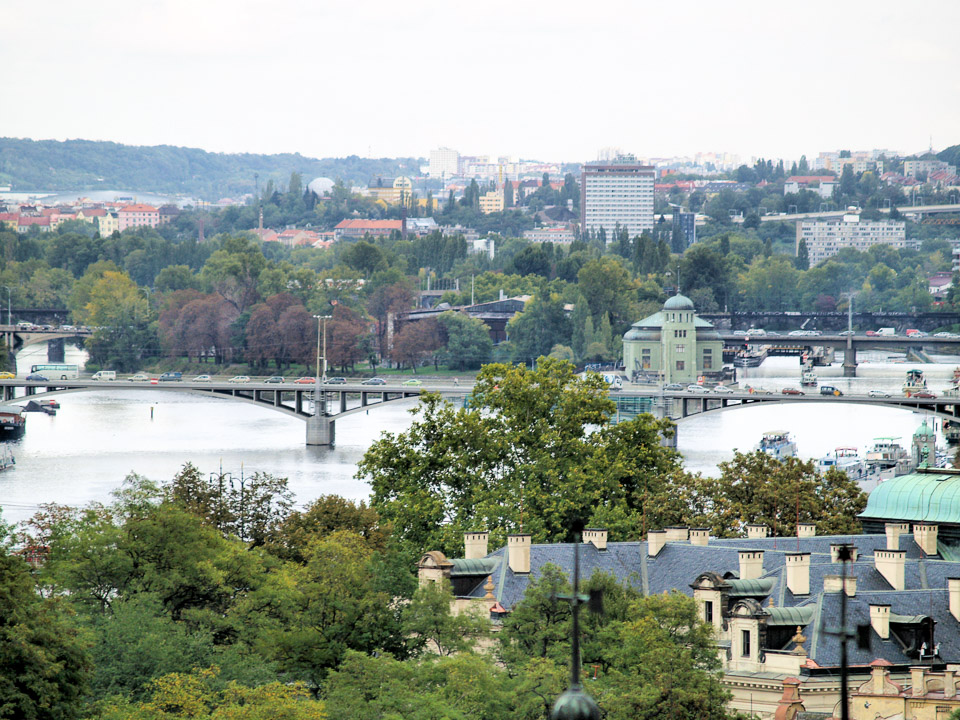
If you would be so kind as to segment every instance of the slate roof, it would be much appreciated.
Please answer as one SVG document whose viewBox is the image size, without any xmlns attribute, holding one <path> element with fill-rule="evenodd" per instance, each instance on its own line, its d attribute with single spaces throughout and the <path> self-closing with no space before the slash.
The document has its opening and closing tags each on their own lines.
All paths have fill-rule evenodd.
<svg viewBox="0 0 960 720">
<path fill-rule="evenodd" d="M 709 571 L 737 579 L 739 568 L 739 552 L 763 550 L 763 574 L 760 580 L 728 580 L 732 587 L 729 597 L 763 597 L 763 609 L 771 615 L 769 626 L 802 625 L 805 651 L 821 668 L 839 665 L 839 646 L 837 638 L 823 631 L 837 624 L 840 612 L 840 594 L 823 592 L 825 577 L 841 575 L 841 564 L 831 561 L 831 545 L 852 544 L 857 548 L 858 560 L 849 567 L 849 576 L 856 578 L 856 595 L 847 598 L 848 625 L 870 624 L 870 604 L 890 605 L 892 623 L 929 617 L 936 621 L 934 641 L 940 644 L 939 662 L 960 663 L 960 623 L 950 614 L 946 578 L 960 576 L 960 563 L 925 555 L 908 534 L 900 537 L 900 549 L 905 552 L 905 590 L 896 592 L 874 566 L 874 551 L 886 549 L 886 535 L 824 536 L 805 538 L 711 539 L 706 547 L 684 542 L 667 542 L 656 557 L 648 557 L 647 542 L 608 543 L 606 550 L 600 551 L 592 544 L 580 544 L 581 578 L 588 579 L 595 571 L 604 571 L 645 594 L 657 594 L 674 590 L 692 596 L 691 585 L 701 573 Z M 530 574 L 515 574 L 508 566 L 506 548 L 500 548 L 475 563 L 483 563 L 483 575 L 466 597 L 483 598 L 486 575 L 492 575 L 496 601 L 508 611 L 521 600 L 531 580 L 538 578 L 549 563 L 572 575 L 573 543 L 536 544 L 531 547 Z M 900 667 L 918 663 L 907 654 L 893 636 L 884 641 L 873 631 L 871 651 L 863 651 L 849 643 L 850 665 L 868 664 L 879 656 Z M 785 555 L 799 552 L 810 553 L 810 594 L 795 596 L 786 586 Z M 455 566 L 465 561 L 453 560 Z"/>
</svg>

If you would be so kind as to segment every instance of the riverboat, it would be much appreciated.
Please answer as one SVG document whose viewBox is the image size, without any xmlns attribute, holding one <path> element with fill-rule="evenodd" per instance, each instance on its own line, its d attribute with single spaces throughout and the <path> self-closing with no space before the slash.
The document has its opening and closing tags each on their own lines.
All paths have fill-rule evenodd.
<svg viewBox="0 0 960 720">
<path fill-rule="evenodd" d="M 945 420 L 942 427 L 945 440 L 949 444 L 957 444 L 960 440 L 960 422 L 957 422 Z"/>
<path fill-rule="evenodd" d="M 797 453 L 797 448 L 795 443 L 790 436 L 788 432 L 782 431 L 769 431 L 764 433 L 760 442 L 755 449 L 768 455 L 777 460 L 783 460 L 789 457 L 795 457 Z"/>
<path fill-rule="evenodd" d="M 834 451 L 821 458 L 817 462 L 817 468 L 820 473 L 825 474 L 832 468 L 846 473 L 850 479 L 860 479 L 869 474 L 869 468 L 859 454 L 857 448 L 851 447 L 838 447 Z"/>
<path fill-rule="evenodd" d="M 733 362 L 736 367 L 748 368 L 753 367 L 759 367 L 767 357 L 768 353 L 766 346 L 761 348 L 747 351 L 742 351 L 738 353 Z"/>
<path fill-rule="evenodd" d="M 882 437 L 874 439 L 874 445 L 866 452 L 866 462 L 869 468 L 876 471 L 893 470 L 895 474 L 904 474 L 910 470 L 910 454 L 897 441 L 901 438 L 895 437 Z"/>
<path fill-rule="evenodd" d="M 5 438 L 16 437 L 24 433 L 26 420 L 22 406 L 11 404 L 0 404 L 0 437 Z"/>
<path fill-rule="evenodd" d="M 801 386 L 814 387 L 818 386 L 818 378 L 812 366 L 808 365 L 804 365 L 802 369 L 800 382 Z"/>
<path fill-rule="evenodd" d="M 2 450 L 0 450 L 0 471 L 3 471 L 15 466 L 16 462 L 15 458 L 11 450 L 7 446 L 3 446 Z"/>
<path fill-rule="evenodd" d="M 902 387 L 902 391 L 905 396 L 909 397 L 918 392 L 924 392 L 928 390 L 927 383 L 922 371 L 918 369 L 911 369 L 907 371 L 905 382 Z"/>
</svg>

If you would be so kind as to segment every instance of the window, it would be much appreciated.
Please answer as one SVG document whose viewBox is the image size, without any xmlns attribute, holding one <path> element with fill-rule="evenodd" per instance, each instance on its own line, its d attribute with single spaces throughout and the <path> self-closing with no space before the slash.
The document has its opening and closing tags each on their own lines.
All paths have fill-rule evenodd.
<svg viewBox="0 0 960 720">
<path fill-rule="evenodd" d="M 685 362 L 681 360 L 677 360 L 679 361 L 676 361 L 676 370 L 681 371 L 685 370 Z"/>
<path fill-rule="evenodd" d="M 704 601 L 704 618 L 706 623 L 713 623 L 713 601 Z"/>
<path fill-rule="evenodd" d="M 651 349 L 643 349 L 641 353 L 641 364 L 643 369 L 649 369 L 651 366 Z"/>
<path fill-rule="evenodd" d="M 750 643 L 751 637 L 751 632 L 748 630 L 741 630 L 741 657 L 750 657 L 751 653 Z"/>
<path fill-rule="evenodd" d="M 675 347 L 675 351 L 678 353 L 684 353 L 685 351 L 685 345 L 683 344 L 677 344 Z"/>
</svg>

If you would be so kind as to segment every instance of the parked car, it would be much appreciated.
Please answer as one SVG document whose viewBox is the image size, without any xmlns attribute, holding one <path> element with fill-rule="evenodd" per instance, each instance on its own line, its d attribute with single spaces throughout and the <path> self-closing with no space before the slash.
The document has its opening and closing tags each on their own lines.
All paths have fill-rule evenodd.
<svg viewBox="0 0 960 720">
<path fill-rule="evenodd" d="M 684 386 L 680 383 L 670 383 L 664 387 L 664 391 L 684 391 Z"/>
<path fill-rule="evenodd" d="M 36 382 L 49 382 L 48 378 L 38 373 L 34 373 L 27 376 L 26 379 L 27 381 Z"/>
<path fill-rule="evenodd" d="M 316 384 L 316 378 L 314 377 L 302 376 L 304 377 L 297 378 L 294 382 L 294 384 Z"/>
<path fill-rule="evenodd" d="M 407 386 L 420 386 L 423 384 L 421 380 L 412 378 L 403 382 L 402 385 Z"/>
<path fill-rule="evenodd" d="M 142 373 L 137 373 L 131 376 L 129 380 L 133 382 L 147 382 L 151 379 L 148 374 L 140 372 Z"/>
<path fill-rule="evenodd" d="M 823 395 L 837 396 L 841 396 L 844 394 L 839 389 L 833 386 L 825 385 L 820 387 L 820 394 Z"/>
<path fill-rule="evenodd" d="M 202 374 L 193 378 L 193 382 L 210 382 L 213 380 L 209 374 Z"/>
<path fill-rule="evenodd" d="M 798 389 L 790 387 L 786 387 L 781 390 L 781 394 L 786 395 L 801 396 L 806 394 Z"/>
<path fill-rule="evenodd" d="M 246 383 L 250 382 L 250 376 L 239 375 L 230 378 L 227 382 L 236 383 Z"/>
<path fill-rule="evenodd" d="M 338 377 L 331 377 L 326 380 L 326 384 L 346 384 L 346 378 L 337 376 Z"/>
<path fill-rule="evenodd" d="M 272 376 L 263 381 L 266 383 L 277 384 L 281 384 L 285 382 L 285 379 L 281 376 Z"/>
<path fill-rule="evenodd" d="M 871 389 L 868 393 L 868 397 L 883 398 L 888 398 L 892 396 L 883 390 L 875 389 Z"/>
<path fill-rule="evenodd" d="M 691 384 L 686 387 L 686 391 L 689 392 L 704 393 L 709 392 L 709 388 L 701 385 L 695 384 Z"/>
<path fill-rule="evenodd" d="M 382 378 L 378 377 L 373 377 L 362 381 L 361 385 L 387 385 L 386 381 Z"/>
<path fill-rule="evenodd" d="M 163 382 L 170 381 L 182 381 L 182 373 L 177 371 L 171 371 L 162 373 L 159 377 L 159 381 Z"/>
</svg>

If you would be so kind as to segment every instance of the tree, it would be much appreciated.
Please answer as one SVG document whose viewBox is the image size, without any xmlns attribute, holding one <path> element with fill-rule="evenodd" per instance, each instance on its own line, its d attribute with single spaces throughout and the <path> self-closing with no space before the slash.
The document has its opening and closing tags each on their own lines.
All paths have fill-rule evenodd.
<svg viewBox="0 0 960 720">
<path fill-rule="evenodd" d="M 419 416 L 406 433 L 385 436 L 370 447 L 358 467 L 358 478 L 369 479 L 373 491 L 372 504 L 393 526 L 396 539 L 414 552 L 435 548 L 452 554 L 462 547 L 462 532 L 477 527 L 489 528 L 493 542 L 505 542 L 505 535 L 522 527 L 537 542 L 570 541 L 573 527 L 585 525 L 599 508 L 619 503 L 634 510 L 633 498 L 621 487 L 621 476 L 600 459 L 612 456 L 615 444 L 631 433 L 638 444 L 624 449 L 618 467 L 626 463 L 637 473 L 657 473 L 661 460 L 670 466 L 677 454 L 659 446 L 659 430 L 668 426 L 648 415 L 607 427 L 614 407 L 602 377 L 594 374 L 584 380 L 575 376 L 571 363 L 542 357 L 533 371 L 524 366 L 488 365 L 481 370 L 471 396 L 470 407 L 457 409 L 428 393 L 414 412 Z"/>
<path fill-rule="evenodd" d="M 67 720 L 80 716 L 92 669 L 86 642 L 72 622 L 62 600 L 42 598 L 36 591 L 27 565 L 20 557 L 10 554 L 6 547 L 0 547 L 0 665 L 0 715 L 11 718 L 33 718 L 37 720 Z"/>
<path fill-rule="evenodd" d="M 455 614 L 451 610 L 452 589 L 448 580 L 441 583 L 427 583 L 419 588 L 402 612 L 403 632 L 414 639 L 416 648 L 442 657 L 464 652 L 472 649 L 477 640 L 488 634 L 490 625 L 486 604 L 479 608 L 468 608 Z"/>
<path fill-rule="evenodd" d="M 475 369 L 489 361 L 492 355 L 493 345 L 487 326 L 480 320 L 463 313 L 448 311 L 441 314 L 438 320 L 446 335 L 446 350 L 443 356 L 443 361 L 448 367 L 460 370 Z"/>
<path fill-rule="evenodd" d="M 281 557 L 302 563 L 307 546 L 313 539 L 326 537 L 337 531 L 348 531 L 362 538 L 371 549 L 380 551 L 386 547 L 390 527 L 381 523 L 378 513 L 363 501 L 356 502 L 334 495 L 322 496 L 308 504 L 304 510 L 291 512 L 278 528 L 274 542 L 269 545 L 268 549 Z"/>
<path fill-rule="evenodd" d="M 97 327 L 87 346 L 97 363 L 113 365 L 117 370 L 135 370 L 155 337 L 148 327 L 152 317 L 147 299 L 130 277 L 123 273 L 108 271 L 90 287 L 89 298 L 82 312 L 82 317 L 86 323 Z"/>
<path fill-rule="evenodd" d="M 593 260 L 584 265 L 578 274 L 578 287 L 588 303 L 595 325 L 602 321 L 603 314 L 608 312 L 613 329 L 617 334 L 624 332 L 630 324 L 636 320 L 636 289 L 627 270 L 621 262 L 609 256 Z"/>
<path fill-rule="evenodd" d="M 808 270 L 810 266 L 809 261 L 809 251 L 805 241 L 802 238 L 798 246 L 797 255 L 797 268 L 802 271 Z"/>
<path fill-rule="evenodd" d="M 377 324 L 377 339 L 381 357 L 386 357 L 390 354 L 386 342 L 389 317 L 397 315 L 410 309 L 414 305 L 415 293 L 409 282 L 401 280 L 394 283 L 377 287 L 371 294 L 367 302 L 367 310 Z"/>
<path fill-rule="evenodd" d="M 564 302 L 558 294 L 550 294 L 545 297 L 537 296 L 527 303 L 523 311 L 512 318 L 507 326 L 508 334 L 514 345 L 514 359 L 523 363 L 543 355 L 549 355 L 553 346 L 559 344 L 566 344 L 570 343 L 571 323 L 566 313 Z"/>
<path fill-rule="evenodd" d="M 396 336 L 392 353 L 393 358 L 409 365 L 415 374 L 417 368 L 425 358 L 432 356 L 436 357 L 436 350 L 442 346 L 440 334 L 440 327 L 436 319 L 430 319 L 413 322 L 407 322 Z"/>
<path fill-rule="evenodd" d="M 266 266 L 267 262 L 256 242 L 246 235 L 226 237 L 222 240 L 221 249 L 214 252 L 207 260 L 202 269 L 201 276 L 213 289 L 217 293 L 240 313 L 256 302 L 259 276 Z"/>
<path fill-rule="evenodd" d="M 532 244 L 525 248 L 513 258 L 513 265 L 517 273 L 524 276 L 531 275 L 538 275 L 549 279 L 551 272 L 551 264 L 548 256 L 541 244 Z"/>
<path fill-rule="evenodd" d="M 586 333 L 586 324 L 588 321 L 592 324 L 586 299 L 581 295 L 578 296 L 574 303 L 574 308 L 570 316 L 571 332 L 571 346 L 574 356 L 578 360 L 584 356 L 586 347 L 590 341 Z"/>
</svg>

